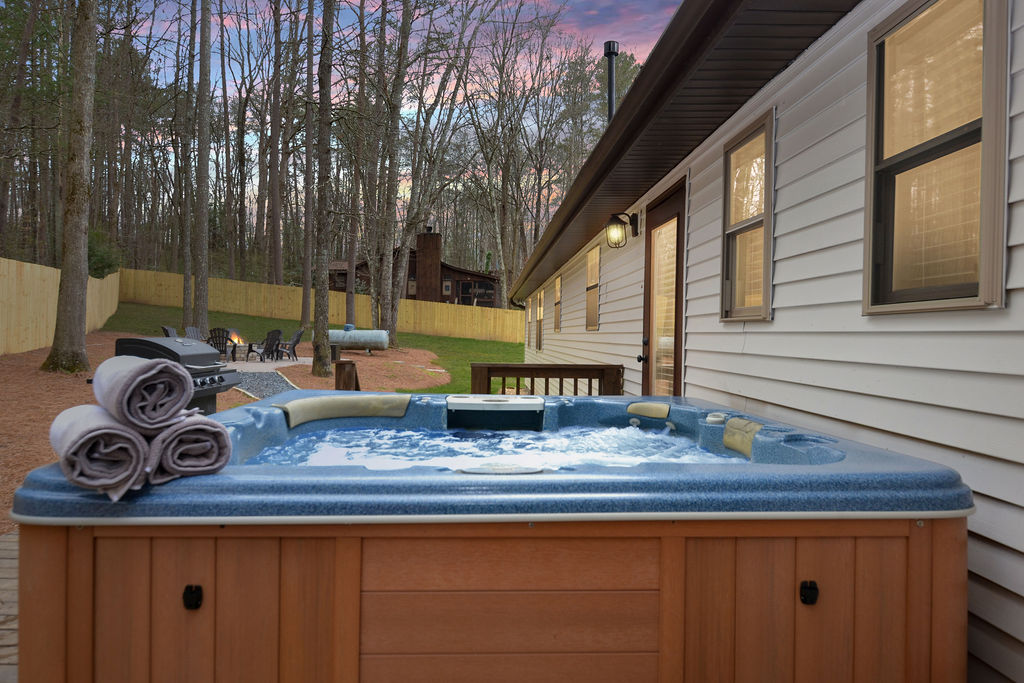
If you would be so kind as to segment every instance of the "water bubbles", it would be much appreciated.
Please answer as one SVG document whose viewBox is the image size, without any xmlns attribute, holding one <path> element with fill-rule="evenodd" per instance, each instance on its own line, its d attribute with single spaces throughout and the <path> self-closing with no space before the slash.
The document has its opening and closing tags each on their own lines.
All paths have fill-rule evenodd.
<svg viewBox="0 0 1024 683">
<path fill-rule="evenodd" d="M 462 470 L 498 465 L 551 470 L 589 465 L 628 467 L 647 462 L 700 463 L 733 463 L 741 460 L 714 455 L 698 447 L 694 441 L 667 426 L 663 430 L 649 431 L 634 427 L 575 427 L 549 432 L 469 430 L 434 431 L 403 429 L 340 429 L 314 432 L 295 437 L 279 446 L 268 448 L 249 460 L 247 464 L 325 466 L 356 465 L 375 470 L 401 469 L 416 465 Z"/>
</svg>

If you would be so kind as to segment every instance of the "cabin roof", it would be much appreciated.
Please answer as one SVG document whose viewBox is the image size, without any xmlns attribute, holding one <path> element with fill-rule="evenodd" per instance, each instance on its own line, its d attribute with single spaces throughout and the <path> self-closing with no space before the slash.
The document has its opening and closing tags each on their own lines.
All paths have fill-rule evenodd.
<svg viewBox="0 0 1024 683">
<path fill-rule="evenodd" d="M 750 98 L 851 10 L 861 0 L 685 0 L 679 7 L 538 242 L 511 292 L 510 301 L 518 306 L 602 230 L 611 213 L 624 212 L 734 114 Z"/>
<path fill-rule="evenodd" d="M 441 261 L 442 268 L 456 273 L 465 275 L 473 279 L 485 280 L 496 284 L 498 279 L 496 275 L 489 273 L 480 272 L 457 266 Z M 340 260 L 329 261 L 328 268 L 328 272 L 334 272 L 347 273 L 348 269 L 348 262 Z M 357 262 L 357 269 L 366 266 L 367 262 L 364 258 Z M 415 255 L 416 249 L 410 249 L 410 255 Z"/>
</svg>

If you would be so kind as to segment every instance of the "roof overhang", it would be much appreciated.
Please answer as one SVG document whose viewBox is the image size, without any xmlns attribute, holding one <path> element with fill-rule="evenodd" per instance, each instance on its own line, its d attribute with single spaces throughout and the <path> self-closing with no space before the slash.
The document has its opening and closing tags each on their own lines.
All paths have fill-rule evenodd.
<svg viewBox="0 0 1024 683">
<path fill-rule="evenodd" d="M 629 91 L 538 242 L 511 292 L 510 301 L 518 306 L 601 231 L 611 214 L 625 211 L 732 116 L 749 99 L 851 10 L 861 0 L 685 0 L 656 44 Z"/>
</svg>

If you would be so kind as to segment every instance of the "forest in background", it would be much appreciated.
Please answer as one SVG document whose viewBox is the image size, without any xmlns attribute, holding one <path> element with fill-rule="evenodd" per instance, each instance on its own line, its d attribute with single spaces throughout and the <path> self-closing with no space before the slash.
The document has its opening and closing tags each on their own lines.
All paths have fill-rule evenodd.
<svg viewBox="0 0 1024 683">
<path fill-rule="evenodd" d="M 499 276 L 498 305 L 506 305 L 508 289 L 605 126 L 605 63 L 589 42 L 559 29 L 559 8 L 541 0 L 350 0 L 200 0 L 100 0 L 96 6 L 96 81 L 89 175 L 88 236 L 90 268 L 96 275 L 120 265 L 193 274 L 200 263 L 206 275 L 312 287 L 315 271 L 330 261 L 367 261 L 378 326 L 391 329 L 415 234 L 432 225 L 442 234 L 444 259 L 454 265 Z M 0 135 L 0 256 L 60 267 L 68 116 L 72 81 L 71 46 L 76 0 L 19 0 L 0 7 Z M 617 95 L 620 100 L 640 66 L 624 52 L 617 60 Z M 204 39 L 212 73 L 199 73 Z M 193 293 L 185 289 L 185 322 L 189 323 Z"/>
</svg>

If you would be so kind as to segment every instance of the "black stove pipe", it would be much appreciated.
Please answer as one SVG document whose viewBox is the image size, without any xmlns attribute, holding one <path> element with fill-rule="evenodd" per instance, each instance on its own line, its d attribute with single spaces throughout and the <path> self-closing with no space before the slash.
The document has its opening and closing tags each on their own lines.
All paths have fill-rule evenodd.
<svg viewBox="0 0 1024 683">
<path fill-rule="evenodd" d="M 615 58 L 619 52 L 619 44 L 615 41 L 606 41 L 604 44 L 604 53 L 608 61 L 608 121 L 610 122 L 615 112 Z"/>
</svg>

